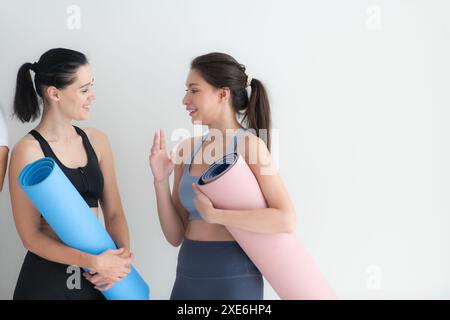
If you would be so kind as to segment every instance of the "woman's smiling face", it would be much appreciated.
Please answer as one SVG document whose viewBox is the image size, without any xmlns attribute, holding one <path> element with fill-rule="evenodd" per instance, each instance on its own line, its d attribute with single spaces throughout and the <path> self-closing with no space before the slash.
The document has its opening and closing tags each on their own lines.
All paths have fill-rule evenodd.
<svg viewBox="0 0 450 320">
<path fill-rule="evenodd" d="M 221 90 L 214 87 L 205 81 L 199 72 L 195 69 L 191 69 L 188 75 L 186 83 L 186 93 L 183 99 L 183 103 L 191 118 L 193 123 L 200 123 L 204 125 L 207 125 L 215 121 L 219 116 L 223 107 L 221 102 L 220 91 Z"/>
<path fill-rule="evenodd" d="M 91 68 L 89 64 L 87 64 L 79 67 L 74 75 L 75 81 L 62 89 L 56 89 L 57 98 L 60 111 L 67 118 L 74 120 L 85 120 L 89 119 L 91 104 L 95 99 L 95 94 L 92 87 L 93 85 L 93 78 Z M 54 100 L 54 97 L 50 97 L 51 100 Z M 54 95 L 54 93 L 50 95 Z"/>
</svg>

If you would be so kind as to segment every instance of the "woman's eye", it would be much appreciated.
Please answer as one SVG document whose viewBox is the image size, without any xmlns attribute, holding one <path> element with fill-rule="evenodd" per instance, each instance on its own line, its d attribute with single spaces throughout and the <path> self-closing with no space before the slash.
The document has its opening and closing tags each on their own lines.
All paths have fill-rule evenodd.
<svg viewBox="0 0 450 320">
<path fill-rule="evenodd" d="M 89 88 L 87 88 L 82 90 L 81 89 L 82 93 L 87 93 L 89 90 Z M 91 87 L 95 86 L 94 85 L 93 82 L 90 86 Z"/>
</svg>

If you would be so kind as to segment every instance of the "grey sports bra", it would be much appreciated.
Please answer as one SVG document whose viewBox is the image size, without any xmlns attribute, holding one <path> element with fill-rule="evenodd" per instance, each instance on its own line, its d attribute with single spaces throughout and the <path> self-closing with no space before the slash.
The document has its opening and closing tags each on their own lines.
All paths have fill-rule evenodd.
<svg viewBox="0 0 450 320">
<path fill-rule="evenodd" d="M 196 219 L 202 219 L 201 215 L 197 210 L 194 203 L 195 193 L 192 187 L 192 183 L 197 183 L 200 177 L 201 176 L 195 176 L 190 174 L 190 166 L 195 156 L 201 147 L 207 135 L 205 134 L 200 141 L 196 144 L 192 153 L 190 162 L 184 164 L 183 171 L 179 184 L 179 197 L 180 201 L 184 208 L 188 211 L 189 215 L 189 220 Z M 236 146 L 238 140 L 242 134 L 247 129 L 241 128 L 235 135 L 232 141 L 227 147 L 226 154 L 232 152 Z"/>
</svg>

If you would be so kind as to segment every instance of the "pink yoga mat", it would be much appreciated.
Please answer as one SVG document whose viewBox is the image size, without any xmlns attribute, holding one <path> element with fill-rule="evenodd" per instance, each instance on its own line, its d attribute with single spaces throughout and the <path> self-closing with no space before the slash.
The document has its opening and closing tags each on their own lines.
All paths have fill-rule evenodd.
<svg viewBox="0 0 450 320">
<path fill-rule="evenodd" d="M 226 226 L 228 230 L 278 294 L 281 299 L 305 299 L 309 300 L 328 299 L 336 299 L 335 294 L 305 249 L 293 233 L 284 233 L 272 234 L 251 232 L 238 228 Z M 199 187 L 210 199 L 216 208 L 234 210 L 266 208 L 267 205 L 258 183 L 250 168 L 242 157 L 237 153 L 231 153 L 212 164 L 198 182 Z"/>
</svg>

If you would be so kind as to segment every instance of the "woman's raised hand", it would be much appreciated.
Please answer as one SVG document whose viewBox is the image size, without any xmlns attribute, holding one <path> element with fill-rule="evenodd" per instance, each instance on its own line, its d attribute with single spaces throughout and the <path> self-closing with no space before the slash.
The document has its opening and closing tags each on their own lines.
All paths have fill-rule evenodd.
<svg viewBox="0 0 450 320">
<path fill-rule="evenodd" d="M 174 168 L 175 164 L 173 161 L 174 154 L 169 155 L 166 149 L 165 140 L 165 136 L 164 132 L 161 128 L 159 136 L 157 131 L 156 133 L 155 131 L 153 143 L 150 154 L 149 159 L 150 167 L 154 177 L 155 182 L 160 182 L 168 179 Z"/>
</svg>

